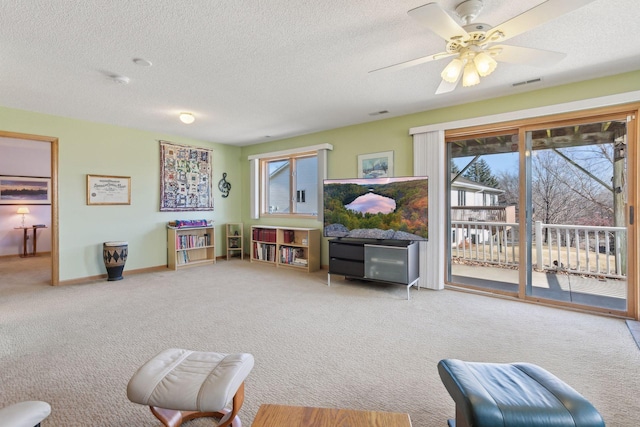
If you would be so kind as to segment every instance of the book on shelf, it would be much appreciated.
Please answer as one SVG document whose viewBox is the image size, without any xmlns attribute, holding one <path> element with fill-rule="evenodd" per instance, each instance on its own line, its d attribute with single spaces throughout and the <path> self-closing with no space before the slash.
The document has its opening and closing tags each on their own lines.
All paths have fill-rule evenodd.
<svg viewBox="0 0 640 427">
<path fill-rule="evenodd" d="M 254 240 L 272 243 L 276 243 L 276 229 L 254 228 L 253 230 L 252 239 Z"/>
<path fill-rule="evenodd" d="M 304 249 L 295 247 L 283 246 L 280 249 L 280 262 L 284 264 L 291 264 L 306 265 L 307 261 L 304 257 Z"/>
<path fill-rule="evenodd" d="M 208 234 L 200 235 L 188 234 L 190 235 L 180 235 L 176 236 L 176 249 L 179 250 L 195 248 L 205 247 L 210 245 L 210 237 Z"/>
<path fill-rule="evenodd" d="M 283 239 L 284 243 L 294 243 L 295 235 L 295 234 L 294 230 L 283 230 Z"/>
<path fill-rule="evenodd" d="M 270 244 L 260 243 L 254 242 L 254 259 L 266 261 L 274 261 L 276 258 L 276 247 L 274 244 Z"/>
</svg>

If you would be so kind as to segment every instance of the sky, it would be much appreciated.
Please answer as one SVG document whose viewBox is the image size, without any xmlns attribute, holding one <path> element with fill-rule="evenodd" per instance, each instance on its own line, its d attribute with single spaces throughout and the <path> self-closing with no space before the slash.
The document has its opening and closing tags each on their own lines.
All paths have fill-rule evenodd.
<svg viewBox="0 0 640 427">
<path fill-rule="evenodd" d="M 518 172 L 518 153 L 505 153 L 501 154 L 483 155 L 479 158 L 482 159 L 488 164 L 491 169 L 491 173 L 495 176 L 499 175 L 503 171 Z M 454 162 L 458 167 L 461 170 L 472 160 L 474 156 L 455 158 Z"/>
</svg>

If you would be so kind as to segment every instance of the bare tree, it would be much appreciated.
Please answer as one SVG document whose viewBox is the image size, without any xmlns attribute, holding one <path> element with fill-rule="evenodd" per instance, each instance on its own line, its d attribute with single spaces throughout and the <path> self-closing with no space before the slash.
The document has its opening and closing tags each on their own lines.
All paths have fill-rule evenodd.
<svg viewBox="0 0 640 427">
<path fill-rule="evenodd" d="M 498 184 L 498 188 L 504 190 L 504 193 L 499 196 L 499 204 L 503 206 L 508 206 L 513 205 L 518 206 L 519 198 L 519 177 L 517 171 L 505 171 L 498 172 L 497 178 Z"/>
</svg>

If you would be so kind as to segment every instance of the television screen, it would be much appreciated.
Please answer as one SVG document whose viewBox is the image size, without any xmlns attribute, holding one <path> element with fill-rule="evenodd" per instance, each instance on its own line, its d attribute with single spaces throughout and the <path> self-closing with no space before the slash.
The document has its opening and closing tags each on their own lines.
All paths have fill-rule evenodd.
<svg viewBox="0 0 640 427">
<path fill-rule="evenodd" d="M 324 195 L 324 222 L 323 233 L 325 237 L 342 237 L 385 240 L 404 240 L 419 241 L 428 239 L 428 177 L 395 177 L 389 178 L 340 179 L 327 179 L 323 181 Z"/>
</svg>

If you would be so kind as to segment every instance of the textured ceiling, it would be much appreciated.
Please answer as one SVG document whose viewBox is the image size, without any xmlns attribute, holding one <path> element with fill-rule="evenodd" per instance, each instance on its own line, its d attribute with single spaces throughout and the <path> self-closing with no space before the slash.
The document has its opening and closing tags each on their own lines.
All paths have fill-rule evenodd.
<svg viewBox="0 0 640 427">
<path fill-rule="evenodd" d="M 445 50 L 444 41 L 407 15 L 407 11 L 428 2 L 424 0 L 318 0 L 311 2 L 294 2 L 290 0 L 3 0 L 0 4 L 0 105 L 10 107 L 235 145 L 251 144 L 550 86 L 640 69 L 640 45 L 637 34 L 640 10 L 637 0 L 598 0 L 509 40 L 506 44 L 565 52 L 568 56 L 550 69 L 500 63 L 497 70 L 476 86 L 434 96 L 447 60 L 436 61 L 397 71 L 368 73 L 378 68 Z M 539 0 L 484 0 L 484 9 L 475 21 L 495 26 L 539 4 Z M 193 111 L 197 121 L 189 126 L 177 121 L 180 111 Z M 440 0 L 441 7 L 451 12 L 461 0 Z M 513 88 L 511 84 L 542 77 L 542 82 Z M 143 58 L 154 63 L 151 67 L 136 66 L 132 59 Z M 130 84 L 114 83 L 111 74 L 129 77 Z M 389 114 L 369 115 L 387 109 Z"/>
</svg>

